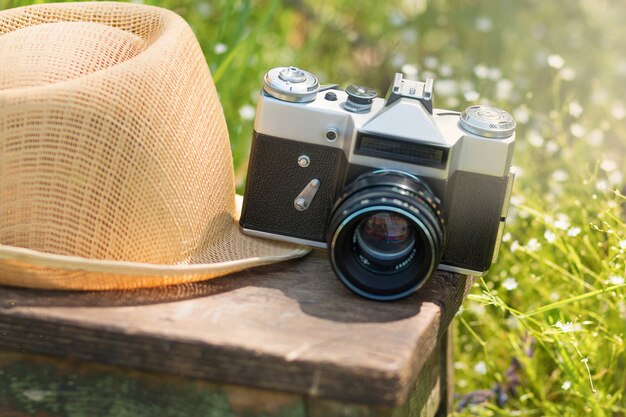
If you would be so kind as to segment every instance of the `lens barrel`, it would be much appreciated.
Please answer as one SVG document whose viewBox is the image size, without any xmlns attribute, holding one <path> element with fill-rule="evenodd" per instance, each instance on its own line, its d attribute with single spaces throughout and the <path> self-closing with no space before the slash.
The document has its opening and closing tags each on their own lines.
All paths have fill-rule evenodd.
<svg viewBox="0 0 626 417">
<path fill-rule="evenodd" d="M 403 298 L 417 291 L 434 272 L 441 258 L 444 244 L 444 224 L 439 201 L 427 184 L 414 175 L 395 170 L 377 170 L 362 175 L 345 189 L 334 210 L 328 229 L 328 245 L 331 264 L 340 281 L 352 291 L 366 298 L 383 301 L 389 301 Z"/>
</svg>

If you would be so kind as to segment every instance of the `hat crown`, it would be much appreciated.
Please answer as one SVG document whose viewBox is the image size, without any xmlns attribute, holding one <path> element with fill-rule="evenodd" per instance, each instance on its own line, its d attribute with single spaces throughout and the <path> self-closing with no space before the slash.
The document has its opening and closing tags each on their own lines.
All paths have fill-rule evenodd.
<svg viewBox="0 0 626 417">
<path fill-rule="evenodd" d="M 0 244 L 57 254 L 99 259 L 167 264 L 181 263 L 202 256 L 206 246 L 221 238 L 221 231 L 235 220 L 233 167 L 226 125 L 217 94 L 202 52 L 189 26 L 176 14 L 160 8 L 120 3 L 84 3 L 39 5 L 0 12 L 0 62 L 12 62 L 0 68 Z"/>
<path fill-rule="evenodd" d="M 52 22 L 18 29 L 0 36 L 0 62 L 11 63 L 0 68 L 0 90 L 15 88 L 31 87 L 75 79 L 119 64 L 140 54 L 146 45 L 145 40 L 135 34 L 99 23 L 91 22 Z"/>
</svg>

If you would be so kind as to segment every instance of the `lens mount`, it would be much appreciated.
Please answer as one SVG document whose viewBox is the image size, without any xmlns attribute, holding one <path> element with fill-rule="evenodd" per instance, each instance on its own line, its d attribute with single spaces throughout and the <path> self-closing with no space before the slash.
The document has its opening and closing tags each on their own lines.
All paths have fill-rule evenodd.
<svg viewBox="0 0 626 417">
<path fill-rule="evenodd" d="M 328 245 L 331 264 L 336 274 L 343 284 L 355 293 L 373 300 L 388 301 L 403 298 L 417 291 L 433 273 L 441 258 L 444 234 L 439 201 L 427 185 L 417 177 L 398 171 L 381 170 L 364 174 L 345 189 L 335 208 L 328 230 Z"/>
</svg>

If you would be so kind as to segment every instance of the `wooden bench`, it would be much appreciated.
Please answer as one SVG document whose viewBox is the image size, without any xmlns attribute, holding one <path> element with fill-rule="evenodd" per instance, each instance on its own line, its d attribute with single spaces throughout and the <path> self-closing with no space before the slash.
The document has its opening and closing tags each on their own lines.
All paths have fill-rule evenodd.
<svg viewBox="0 0 626 417">
<path fill-rule="evenodd" d="M 0 287 L 0 417 L 41 416 L 160 416 L 249 416 L 320 417 L 343 416 L 424 416 L 445 415 L 450 410 L 452 394 L 451 344 L 449 326 L 473 280 L 469 277 L 439 272 L 415 295 L 399 302 L 383 303 L 364 300 L 345 289 L 335 277 L 323 252 L 315 252 L 304 259 L 263 267 L 203 283 L 133 291 L 85 292 L 39 291 Z"/>
</svg>

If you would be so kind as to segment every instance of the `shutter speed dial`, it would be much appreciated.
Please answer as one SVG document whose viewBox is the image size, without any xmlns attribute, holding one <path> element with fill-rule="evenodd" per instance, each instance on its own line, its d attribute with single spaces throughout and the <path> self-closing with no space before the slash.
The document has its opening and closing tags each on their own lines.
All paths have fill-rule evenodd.
<svg viewBox="0 0 626 417">
<path fill-rule="evenodd" d="M 344 90 L 348 96 L 344 109 L 356 113 L 362 113 L 367 112 L 371 109 L 373 101 L 377 96 L 376 91 L 370 87 L 358 85 L 350 85 Z"/>
</svg>

